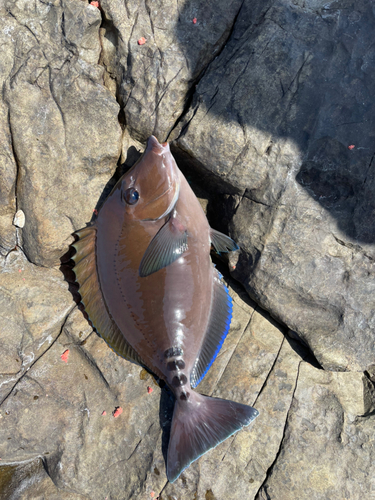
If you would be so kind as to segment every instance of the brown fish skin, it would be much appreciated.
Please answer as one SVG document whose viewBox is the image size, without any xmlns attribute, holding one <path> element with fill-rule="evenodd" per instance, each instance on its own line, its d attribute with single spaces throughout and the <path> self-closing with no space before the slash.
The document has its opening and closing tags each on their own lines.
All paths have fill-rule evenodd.
<svg viewBox="0 0 375 500">
<path fill-rule="evenodd" d="M 94 273 L 100 289 L 96 304 L 104 305 L 108 317 L 106 321 L 93 320 L 94 325 L 110 345 L 119 345 L 119 336 L 130 345 L 145 366 L 168 383 L 176 398 L 167 462 L 167 478 L 173 482 L 185 467 L 204 453 L 253 420 L 258 414 L 255 409 L 236 403 L 199 395 L 191 389 L 191 379 L 197 384 L 214 359 L 228 330 L 231 316 L 231 301 L 211 261 L 210 252 L 212 241 L 218 248 L 217 237 L 226 239 L 224 246 L 236 245 L 228 238 L 212 230 L 198 201 L 186 180 L 178 168 L 167 144 L 160 145 L 155 137 L 150 137 L 144 154 L 132 169 L 121 178 L 101 208 L 93 229 L 96 233 L 95 244 L 96 269 Z M 94 322 L 101 325 L 110 324 L 119 332 L 106 336 Z"/>
</svg>

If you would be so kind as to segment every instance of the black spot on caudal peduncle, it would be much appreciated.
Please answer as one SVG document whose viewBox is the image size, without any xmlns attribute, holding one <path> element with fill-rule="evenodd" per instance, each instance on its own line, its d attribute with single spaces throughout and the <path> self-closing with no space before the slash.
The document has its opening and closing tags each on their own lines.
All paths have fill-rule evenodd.
<svg viewBox="0 0 375 500">
<path fill-rule="evenodd" d="M 180 400 L 185 401 L 190 397 L 190 393 L 188 392 L 182 391 L 184 392 L 181 392 L 180 396 Z"/>
<path fill-rule="evenodd" d="M 164 352 L 164 357 L 167 359 L 183 355 L 183 351 L 181 348 L 177 347 L 171 347 Z"/>
<path fill-rule="evenodd" d="M 178 359 L 178 360 L 171 361 L 167 363 L 167 368 L 169 371 L 173 371 L 180 370 L 185 368 L 185 363 L 182 359 Z"/>
<path fill-rule="evenodd" d="M 187 382 L 187 377 L 183 374 L 173 377 L 172 381 L 172 385 L 175 387 L 179 387 L 186 384 Z"/>
</svg>

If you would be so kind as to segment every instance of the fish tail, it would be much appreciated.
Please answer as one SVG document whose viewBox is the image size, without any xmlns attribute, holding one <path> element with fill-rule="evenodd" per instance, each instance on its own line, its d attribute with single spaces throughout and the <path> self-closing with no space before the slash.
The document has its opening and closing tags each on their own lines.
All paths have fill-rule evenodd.
<svg viewBox="0 0 375 500">
<path fill-rule="evenodd" d="M 258 416 L 258 411 L 254 408 L 231 401 L 204 396 L 192 391 L 185 400 L 176 399 L 171 428 L 167 459 L 167 476 L 170 483 L 174 482 L 185 468 L 209 450 L 215 447 L 243 427 L 248 425 Z"/>
</svg>

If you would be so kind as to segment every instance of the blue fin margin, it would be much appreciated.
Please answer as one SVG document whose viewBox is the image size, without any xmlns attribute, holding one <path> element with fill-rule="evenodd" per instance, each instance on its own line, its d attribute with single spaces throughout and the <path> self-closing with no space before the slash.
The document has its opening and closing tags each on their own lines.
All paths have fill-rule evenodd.
<svg viewBox="0 0 375 500">
<path fill-rule="evenodd" d="M 191 387 L 195 388 L 203 379 L 212 365 L 221 349 L 230 328 L 233 307 L 231 298 L 228 289 L 221 280 L 222 276 L 216 269 L 217 277 L 214 282 L 214 292 L 213 303 L 209 322 L 207 330 L 200 353 L 197 359 L 190 377 Z"/>
</svg>

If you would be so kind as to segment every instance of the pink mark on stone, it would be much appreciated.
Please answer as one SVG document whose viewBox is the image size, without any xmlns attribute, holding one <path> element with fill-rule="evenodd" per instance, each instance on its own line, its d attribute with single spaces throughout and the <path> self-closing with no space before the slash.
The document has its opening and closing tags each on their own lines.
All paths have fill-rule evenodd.
<svg viewBox="0 0 375 500">
<path fill-rule="evenodd" d="M 93 209 L 93 213 L 96 215 L 98 215 L 98 210 L 97 209 Z"/>
<path fill-rule="evenodd" d="M 64 361 L 66 363 L 68 362 L 69 352 L 70 352 L 68 348 L 67 350 L 63 351 L 65 352 L 60 356 L 62 361 Z"/>
<path fill-rule="evenodd" d="M 197 22 L 197 18 L 193 18 L 193 24 L 196 24 Z"/>
<path fill-rule="evenodd" d="M 153 391 L 153 387 L 152 389 L 149 385 L 147 388 L 148 395 L 149 393 L 150 395 Z"/>
<path fill-rule="evenodd" d="M 93 0 L 95 1 L 91 1 L 90 4 L 91 5 L 98 8 L 100 7 L 100 5 L 99 1 Z"/>
<path fill-rule="evenodd" d="M 101 415 L 104 416 L 106 415 L 106 411 L 104 410 Z"/>
<path fill-rule="evenodd" d="M 349 145 L 348 148 L 349 150 L 353 150 L 355 147 L 355 145 Z"/>
<path fill-rule="evenodd" d="M 144 45 L 146 43 L 146 39 L 143 37 L 142 37 L 138 40 L 137 44 L 138 42 L 138 45 Z"/>
<path fill-rule="evenodd" d="M 122 414 L 123 410 L 121 407 L 116 407 L 114 412 L 113 413 L 113 417 L 116 418 Z"/>
</svg>

